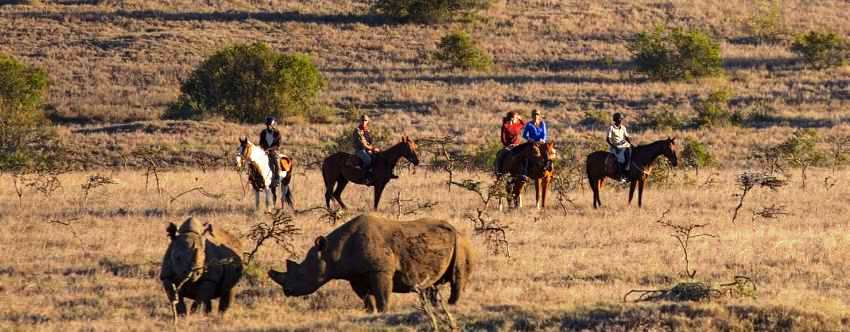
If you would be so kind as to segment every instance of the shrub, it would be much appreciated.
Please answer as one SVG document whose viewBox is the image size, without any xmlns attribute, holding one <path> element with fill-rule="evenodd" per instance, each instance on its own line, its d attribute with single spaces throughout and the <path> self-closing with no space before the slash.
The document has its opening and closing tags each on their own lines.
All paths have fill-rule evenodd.
<svg viewBox="0 0 850 332">
<path fill-rule="evenodd" d="M 703 32 L 695 30 L 684 30 L 680 28 L 667 28 L 658 26 L 652 31 L 639 33 L 633 41 L 627 46 L 632 55 L 633 61 L 638 71 L 648 75 L 651 79 L 668 81 L 673 80 L 680 80 L 713 75 L 722 72 L 722 63 L 720 55 L 719 43 Z"/>
<path fill-rule="evenodd" d="M 448 21 L 456 19 L 460 17 L 468 17 L 480 10 L 486 9 L 490 6 L 491 0 L 376 0 L 372 6 L 372 10 L 380 14 L 395 18 L 401 20 L 428 23 L 432 23 Z"/>
<path fill-rule="evenodd" d="M 793 167 L 799 167 L 801 170 L 802 184 L 805 188 L 806 182 L 806 172 L 809 166 L 814 166 L 823 165 L 827 162 L 826 154 L 822 151 L 818 149 L 817 145 L 819 138 L 815 129 L 798 129 L 785 141 L 776 147 L 776 152 L 778 152 L 780 160 L 788 164 Z"/>
<path fill-rule="evenodd" d="M 434 56 L 438 60 L 446 63 L 454 67 L 466 70 L 478 70 L 485 71 L 489 69 L 492 64 L 492 61 L 489 55 L 478 47 L 477 43 L 475 43 L 467 33 L 461 31 L 448 34 L 442 37 L 438 45 L 438 49 Z"/>
<path fill-rule="evenodd" d="M 670 109 L 664 108 L 666 109 L 657 110 L 646 114 L 640 118 L 636 126 L 637 128 L 647 129 L 651 128 L 656 129 L 677 129 L 684 126 L 684 122 L 682 118 Z"/>
<path fill-rule="evenodd" d="M 697 113 L 696 124 L 699 126 L 707 126 L 709 127 L 724 126 L 732 123 L 732 114 L 729 109 L 728 105 L 729 99 L 731 95 L 731 91 L 727 89 L 718 89 L 709 93 L 707 97 L 701 99 L 693 106 Z"/>
<path fill-rule="evenodd" d="M 261 122 L 269 114 L 280 118 L 292 116 L 308 116 L 317 106 L 317 97 L 325 85 L 324 79 L 308 56 L 300 54 L 279 54 L 262 43 L 231 46 L 219 51 L 201 63 L 183 83 L 181 87 L 182 94 L 166 113 L 166 118 L 202 118 L 218 114 L 229 120 L 243 122 Z"/>
<path fill-rule="evenodd" d="M 776 0 L 761 0 L 755 2 L 755 9 L 753 14 L 746 23 L 746 28 L 758 41 L 763 43 L 768 42 L 775 42 L 780 40 L 785 33 L 784 18 L 780 1 Z"/>
<path fill-rule="evenodd" d="M 712 154 L 709 151 L 706 145 L 696 140 L 689 138 L 685 140 L 684 147 L 681 153 L 682 163 L 684 167 L 691 167 L 697 170 L 709 166 L 714 165 L 716 161 Z"/>
<path fill-rule="evenodd" d="M 42 127 L 49 124 L 42 110 L 42 96 L 46 91 L 48 82 L 46 73 L 41 69 L 24 64 L 9 56 L 0 54 L 0 170 L 8 170 L 20 168 L 34 162 L 43 155 L 42 150 L 48 145 L 46 141 L 53 136 L 52 129 Z"/>
<path fill-rule="evenodd" d="M 589 110 L 584 112 L 584 118 L 578 123 L 581 125 L 586 127 L 595 128 L 604 128 L 608 126 L 608 124 L 612 122 L 611 117 L 607 112 L 599 110 Z"/>
<path fill-rule="evenodd" d="M 835 66 L 840 66 L 846 63 L 848 56 L 850 56 L 850 43 L 846 38 L 831 32 L 822 33 L 814 31 L 797 36 L 791 46 L 791 51 L 799 55 L 807 62 L 811 65 L 817 68 L 823 68 Z"/>
<path fill-rule="evenodd" d="M 491 141 L 477 148 L 471 155 L 471 161 L 473 166 L 478 169 L 485 170 L 492 170 L 495 164 L 495 159 L 498 152 L 504 148 L 499 141 Z"/>
<path fill-rule="evenodd" d="M 344 152 L 353 153 L 353 137 L 355 128 L 345 130 L 325 143 L 325 144 L 322 148 L 327 155 L 339 152 Z M 373 145 L 382 149 L 386 149 L 398 142 L 392 142 L 391 137 L 392 133 L 388 128 L 375 126 L 377 127 L 370 127 L 370 133 L 373 141 Z"/>
</svg>

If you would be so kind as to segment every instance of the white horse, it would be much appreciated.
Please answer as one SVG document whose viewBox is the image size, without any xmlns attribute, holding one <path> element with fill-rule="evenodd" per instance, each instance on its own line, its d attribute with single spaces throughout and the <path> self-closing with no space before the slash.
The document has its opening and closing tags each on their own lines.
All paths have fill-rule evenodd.
<svg viewBox="0 0 850 332">
<path fill-rule="evenodd" d="M 259 210 L 259 194 L 261 190 L 265 192 L 266 210 L 269 211 L 277 204 L 277 188 L 281 188 L 281 207 L 287 204 L 294 209 L 290 187 L 292 174 L 292 160 L 282 155 L 279 159 L 279 181 L 272 182 L 272 171 L 269 164 L 268 156 L 263 149 L 254 145 L 244 136 L 240 138 L 240 144 L 237 149 L 236 162 L 238 169 L 245 169 L 255 194 L 255 209 Z"/>
</svg>

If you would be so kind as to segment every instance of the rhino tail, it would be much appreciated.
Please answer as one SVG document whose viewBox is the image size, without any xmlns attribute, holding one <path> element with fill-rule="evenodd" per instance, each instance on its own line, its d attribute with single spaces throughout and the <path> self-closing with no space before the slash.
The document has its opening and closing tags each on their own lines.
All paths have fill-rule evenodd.
<svg viewBox="0 0 850 332">
<path fill-rule="evenodd" d="M 462 291 L 464 290 L 468 276 L 466 264 L 467 264 L 467 254 L 457 234 L 455 234 L 455 241 L 454 250 L 448 272 L 452 275 L 449 280 L 451 289 L 450 296 L 448 300 L 449 304 L 455 305 L 460 297 Z"/>
</svg>

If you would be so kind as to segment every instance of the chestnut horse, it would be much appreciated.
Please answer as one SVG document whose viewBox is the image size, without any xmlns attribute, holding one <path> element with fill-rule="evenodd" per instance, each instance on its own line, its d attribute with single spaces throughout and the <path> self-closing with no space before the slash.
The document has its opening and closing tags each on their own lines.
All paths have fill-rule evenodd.
<svg viewBox="0 0 850 332">
<path fill-rule="evenodd" d="M 637 146 L 632 149 L 631 166 L 626 178 L 630 181 L 629 200 L 630 205 L 637 185 L 638 189 L 638 206 L 642 207 L 642 195 L 644 184 L 651 172 L 657 157 L 663 154 L 673 167 L 677 166 L 677 161 L 675 138 L 668 138 L 645 145 Z M 596 208 L 602 205 L 599 192 L 605 178 L 616 178 L 618 171 L 616 157 L 607 151 L 597 151 L 588 155 L 586 159 L 586 174 L 593 193 L 593 207 Z"/>
<path fill-rule="evenodd" d="M 519 174 L 522 166 L 521 163 L 524 157 L 529 160 L 527 175 L 534 183 L 535 187 L 536 206 L 538 209 L 545 208 L 546 197 L 549 183 L 551 182 L 554 172 L 552 167 L 545 166 L 557 158 L 556 151 L 552 142 L 544 143 L 526 142 L 515 147 L 504 159 L 502 163 L 502 169 L 497 172 L 498 179 L 505 173 L 510 174 L 511 178 L 506 183 L 506 187 L 507 199 L 509 207 L 518 208 L 522 208 L 522 192 L 527 182 L 519 178 Z"/>
<path fill-rule="evenodd" d="M 332 154 L 323 161 L 321 169 L 326 189 L 325 196 L 326 206 L 329 210 L 332 197 L 343 209 L 347 208 L 340 197 L 348 182 L 374 187 L 374 209 L 377 210 L 382 193 L 388 182 L 393 178 L 393 171 L 400 158 L 404 157 L 415 166 L 419 164 L 414 141 L 405 136 L 401 142 L 386 150 L 378 152 L 372 155 L 372 180 L 370 184 L 366 184 L 363 172 L 354 167 L 359 161 L 358 157 L 349 153 L 339 152 Z"/>
</svg>

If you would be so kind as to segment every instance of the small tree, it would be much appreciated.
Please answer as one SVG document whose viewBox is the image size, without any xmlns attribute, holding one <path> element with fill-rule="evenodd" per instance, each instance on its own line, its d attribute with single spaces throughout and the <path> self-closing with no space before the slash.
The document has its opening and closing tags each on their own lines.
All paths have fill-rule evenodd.
<svg viewBox="0 0 850 332">
<path fill-rule="evenodd" d="M 759 42 L 764 43 L 775 42 L 781 39 L 786 32 L 784 17 L 781 5 L 781 1 L 777 0 L 757 0 L 754 4 L 755 6 L 753 14 L 746 23 L 746 28 Z"/>
<path fill-rule="evenodd" d="M 461 31 L 448 34 L 442 37 L 438 46 L 438 50 L 434 55 L 437 60 L 444 62 L 454 67 L 466 70 L 474 70 L 487 71 L 492 65 L 492 61 L 489 55 L 478 46 L 467 33 Z"/>
<path fill-rule="evenodd" d="M 705 144 L 693 139 L 689 138 L 685 140 L 684 147 L 681 154 L 682 162 L 685 167 L 691 167 L 695 169 L 698 175 L 700 170 L 698 169 L 712 165 L 716 163 L 715 159 L 711 154 Z"/>
<path fill-rule="evenodd" d="M 722 63 L 720 53 L 719 43 L 705 33 L 695 30 L 685 30 L 681 28 L 668 28 L 660 26 L 651 31 L 639 33 L 630 43 L 627 47 L 632 54 L 633 61 L 638 71 L 648 75 L 651 79 L 667 81 L 678 80 L 684 80 L 718 74 L 722 72 Z"/>
<path fill-rule="evenodd" d="M 372 10 L 380 14 L 395 18 L 404 21 L 409 21 L 425 23 L 434 23 L 448 21 L 456 19 L 460 17 L 468 17 L 480 10 L 488 8 L 491 4 L 491 0 L 376 0 L 372 6 Z"/>
<path fill-rule="evenodd" d="M 47 89 L 48 82 L 46 73 L 41 69 L 24 64 L 9 56 L 0 53 L 0 170 L 18 169 L 34 162 L 44 155 L 43 150 L 50 144 L 46 144 L 53 136 L 52 130 L 40 128 L 48 123 L 42 109 L 42 98 Z"/>
<path fill-rule="evenodd" d="M 797 36 L 791 46 L 791 50 L 800 56 L 813 67 L 818 68 L 824 68 L 844 65 L 850 55 L 850 42 L 845 38 L 835 33 L 829 32 L 822 33 L 815 31 L 810 32 Z"/>
<path fill-rule="evenodd" d="M 802 186 L 806 187 L 807 171 L 808 167 L 818 164 L 826 160 L 825 154 L 817 148 L 818 136 L 816 131 L 812 129 L 798 129 L 786 141 L 782 143 L 776 148 L 782 160 L 794 167 L 799 167 L 801 170 Z"/>
<path fill-rule="evenodd" d="M 177 102 L 171 106 L 165 116 L 169 118 L 196 118 L 219 115 L 233 121 L 246 122 L 261 122 L 269 113 L 278 117 L 298 115 L 307 115 L 318 108 L 316 99 L 325 85 L 325 80 L 306 54 L 280 54 L 262 43 L 231 46 L 223 49 L 201 63 L 183 83 L 181 87 L 182 94 Z"/>
</svg>

